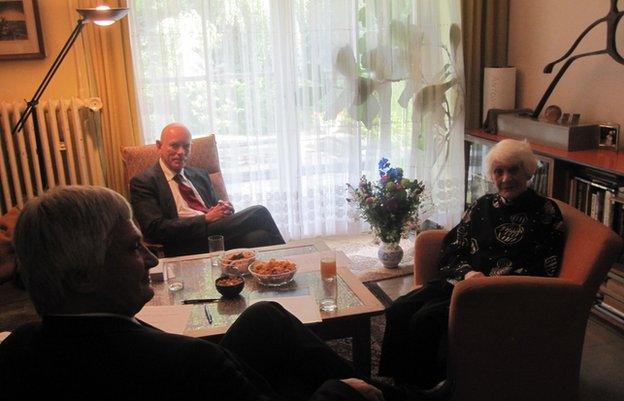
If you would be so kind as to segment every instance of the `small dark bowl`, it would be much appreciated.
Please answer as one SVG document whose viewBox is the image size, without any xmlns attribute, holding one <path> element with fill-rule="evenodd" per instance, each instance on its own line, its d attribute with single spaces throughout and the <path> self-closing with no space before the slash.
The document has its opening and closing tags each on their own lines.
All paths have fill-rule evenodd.
<svg viewBox="0 0 624 401">
<path fill-rule="evenodd" d="M 233 298 L 237 296 L 241 292 L 244 287 L 245 282 L 243 278 L 241 277 L 221 276 L 215 280 L 215 285 L 218 292 L 225 298 Z M 233 283 L 228 285 L 223 284 L 226 280 L 231 282 L 232 281 L 237 281 L 237 283 Z"/>
</svg>

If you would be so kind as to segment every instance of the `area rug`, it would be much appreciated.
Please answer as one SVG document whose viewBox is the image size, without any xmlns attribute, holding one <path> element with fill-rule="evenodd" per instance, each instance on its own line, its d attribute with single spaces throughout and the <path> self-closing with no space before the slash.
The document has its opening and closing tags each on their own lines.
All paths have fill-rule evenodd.
<svg viewBox="0 0 624 401">
<path fill-rule="evenodd" d="M 401 240 L 400 244 L 404 251 L 404 256 L 402 261 L 397 268 L 390 269 L 383 267 L 377 255 L 379 244 L 374 242 L 374 238 L 370 232 L 353 236 L 337 236 L 319 237 L 329 248 L 344 252 L 352 262 L 350 269 L 362 282 L 368 282 L 381 280 L 413 274 L 414 240 L 410 238 Z"/>
<path fill-rule="evenodd" d="M 373 380 L 389 384 L 392 383 L 391 379 L 378 376 L 379 359 L 381 351 L 381 343 L 382 343 L 385 326 L 385 317 L 381 314 L 380 316 L 371 317 L 371 377 Z M 350 337 L 345 339 L 331 340 L 325 342 L 334 350 L 334 351 L 347 360 L 352 361 L 352 341 Z"/>
</svg>

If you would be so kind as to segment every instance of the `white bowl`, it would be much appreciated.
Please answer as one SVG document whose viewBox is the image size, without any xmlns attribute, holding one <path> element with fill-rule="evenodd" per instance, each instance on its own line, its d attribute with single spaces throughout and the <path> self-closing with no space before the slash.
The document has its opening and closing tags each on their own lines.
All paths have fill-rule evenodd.
<svg viewBox="0 0 624 401">
<path fill-rule="evenodd" d="M 249 265 L 256 260 L 256 251 L 251 249 L 245 248 L 239 248 L 226 251 L 221 261 L 221 266 L 223 271 L 225 271 L 229 268 L 234 267 L 239 270 L 243 274 L 248 273 Z"/>
<path fill-rule="evenodd" d="M 280 286 L 288 283 L 293 280 L 297 270 L 296 264 L 288 261 L 271 259 L 270 261 L 262 261 L 258 260 L 252 263 L 249 267 L 249 271 L 262 285 L 271 286 Z M 272 262 L 281 263 L 288 262 L 291 267 L 287 270 L 276 268 L 272 269 L 275 273 L 263 274 L 256 271 L 256 270 L 260 264 L 266 264 Z"/>
</svg>

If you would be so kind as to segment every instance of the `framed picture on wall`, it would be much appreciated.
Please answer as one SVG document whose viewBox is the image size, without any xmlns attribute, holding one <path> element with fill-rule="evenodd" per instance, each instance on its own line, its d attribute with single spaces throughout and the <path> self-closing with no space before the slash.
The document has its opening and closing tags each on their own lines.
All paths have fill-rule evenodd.
<svg viewBox="0 0 624 401">
<path fill-rule="evenodd" d="M 38 10 L 37 0 L 0 0 L 0 60 L 33 59 L 44 58 L 45 54 Z"/>
</svg>

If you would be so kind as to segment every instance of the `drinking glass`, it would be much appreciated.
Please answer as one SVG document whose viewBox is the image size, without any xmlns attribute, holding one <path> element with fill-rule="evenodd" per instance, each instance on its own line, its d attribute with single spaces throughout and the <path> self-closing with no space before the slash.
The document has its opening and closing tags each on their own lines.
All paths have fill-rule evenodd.
<svg viewBox="0 0 624 401">
<path fill-rule="evenodd" d="M 163 276 L 164 280 L 168 287 L 169 291 L 176 292 L 182 290 L 184 287 L 184 282 L 182 278 L 182 274 L 181 265 L 180 261 L 171 261 L 169 262 L 165 262 L 163 269 Z"/>
<path fill-rule="evenodd" d="M 336 255 L 335 251 L 328 251 L 321 254 L 320 266 L 322 286 L 322 297 L 320 303 L 320 310 L 327 312 L 335 311 L 337 308 L 337 285 L 336 262 Z"/>
<path fill-rule="evenodd" d="M 213 271 L 221 268 L 220 264 L 222 259 L 224 255 L 224 237 L 221 235 L 212 235 L 208 237 L 209 252 L 211 253 L 211 267 Z"/>
</svg>

